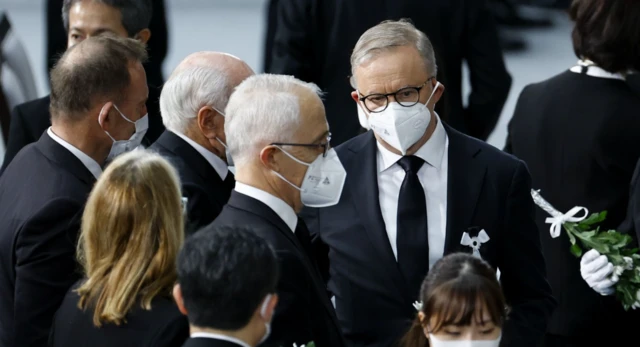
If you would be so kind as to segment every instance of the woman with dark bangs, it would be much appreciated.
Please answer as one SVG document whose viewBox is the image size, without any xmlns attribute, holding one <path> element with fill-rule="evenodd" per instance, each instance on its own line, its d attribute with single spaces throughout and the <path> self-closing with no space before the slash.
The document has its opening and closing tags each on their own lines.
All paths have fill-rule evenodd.
<svg viewBox="0 0 640 347">
<path fill-rule="evenodd" d="M 498 347 L 501 341 L 502 331 L 507 313 L 505 300 L 495 272 L 487 262 L 468 254 L 456 253 L 440 259 L 429 273 L 422 285 L 420 296 L 422 302 L 415 305 L 418 312 L 412 328 L 403 339 L 401 346 L 406 347 Z"/>
</svg>

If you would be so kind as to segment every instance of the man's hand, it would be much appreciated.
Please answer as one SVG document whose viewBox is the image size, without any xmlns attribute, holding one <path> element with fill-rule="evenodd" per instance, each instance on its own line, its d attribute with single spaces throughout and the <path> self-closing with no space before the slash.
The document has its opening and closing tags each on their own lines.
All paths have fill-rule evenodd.
<svg viewBox="0 0 640 347">
<path fill-rule="evenodd" d="M 594 249 L 593 249 L 583 255 L 581 261 L 581 274 L 583 278 L 592 289 L 602 295 L 610 295 L 615 292 L 615 288 L 613 287 L 617 282 L 617 280 L 614 281 L 610 276 L 614 270 L 613 263 L 609 262 L 606 256 L 602 255 Z"/>
</svg>

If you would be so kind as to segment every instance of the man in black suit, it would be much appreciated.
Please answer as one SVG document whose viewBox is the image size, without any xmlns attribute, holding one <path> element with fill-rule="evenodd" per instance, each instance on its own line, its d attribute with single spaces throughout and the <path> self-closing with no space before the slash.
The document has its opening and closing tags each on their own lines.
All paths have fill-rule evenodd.
<svg viewBox="0 0 640 347">
<path fill-rule="evenodd" d="M 149 40 L 151 33 L 148 28 L 152 10 L 150 2 L 135 0 L 120 1 L 117 5 L 112 6 L 100 1 L 89 1 L 65 0 L 63 10 L 63 20 L 69 36 L 68 47 L 71 47 L 86 38 L 107 33 L 125 37 L 135 38 L 144 43 Z M 50 95 L 42 98 L 24 103 L 15 107 L 12 114 L 8 143 L 2 168 L 0 170 L 0 176 L 20 150 L 28 144 L 37 141 L 46 129 L 51 125 L 49 109 L 50 103 Z M 160 92 L 159 88 L 151 87 L 149 91 L 149 97 L 146 103 L 146 108 L 149 115 L 149 127 L 143 143 L 150 146 L 160 135 L 164 130 L 160 115 L 158 101 Z"/>
<path fill-rule="evenodd" d="M 231 55 L 215 52 L 197 52 L 185 58 L 174 71 L 163 88 L 160 99 L 162 119 L 167 129 L 151 147 L 170 160 L 179 171 L 184 195 L 187 199 L 187 234 L 211 223 L 220 212 L 228 200 L 235 182 L 232 172 L 228 169 L 226 147 L 226 138 L 224 132 L 224 110 L 228 100 L 235 87 L 248 77 L 254 74 L 252 70 L 245 62 Z"/>
<path fill-rule="evenodd" d="M 257 235 L 249 229 L 224 227 L 214 227 L 205 232 L 200 232 L 188 238 L 179 255 L 177 263 L 178 281 L 173 290 L 175 300 L 181 312 L 188 316 L 191 328 L 191 337 L 183 346 L 188 347 L 207 346 L 216 347 L 237 347 L 246 346 L 255 347 L 269 336 L 271 322 L 278 300 L 276 290 L 279 276 L 277 258 L 275 252 L 265 239 Z"/>
<path fill-rule="evenodd" d="M 448 86 L 450 92 L 445 95 L 437 110 L 453 128 L 481 140 L 486 140 L 495 127 L 511 86 L 511 78 L 505 67 L 494 21 L 483 0 L 333 0 L 329 1 L 309 0 L 278 0 L 276 20 L 273 42 L 266 72 L 293 75 L 300 79 L 318 84 L 327 94 L 325 101 L 329 122 L 334 134 L 333 143 L 338 145 L 357 135 L 361 129 L 356 117 L 356 109 L 347 96 L 351 90 L 348 77 L 354 73 L 350 70 L 349 56 L 360 35 L 366 30 L 384 20 L 410 17 L 418 28 L 428 34 L 432 40 L 441 66 L 438 79 Z M 463 60 L 468 63 L 472 88 L 467 107 L 463 107 L 462 74 Z"/>
<path fill-rule="evenodd" d="M 0 290 L 0 344 L 4 347 L 45 345 L 53 316 L 66 292 L 79 276 L 75 259 L 76 240 L 85 201 L 106 160 L 126 150 L 136 147 L 144 134 L 144 103 L 148 95 L 145 73 L 141 63 L 146 57 L 145 48 L 136 40 L 103 36 L 89 39 L 69 49 L 52 72 L 52 125 L 38 142 L 29 145 L 17 155 L 0 179 Z"/>
<path fill-rule="evenodd" d="M 232 95 L 226 108 L 225 131 L 230 152 L 236 167 L 236 185 L 227 204 L 218 217 L 204 232 L 212 228 L 245 226 L 268 240 L 279 256 L 281 275 L 277 290 L 280 300 L 274 316 L 272 333 L 267 342 L 275 346 L 290 346 L 294 343 L 303 344 L 313 341 L 320 347 L 340 347 L 344 344 L 331 302 L 313 257 L 309 233 L 304 223 L 296 214 L 304 205 L 323 206 L 337 203 L 344 181 L 345 173 L 333 150 L 329 150 L 329 130 L 318 88 L 289 76 L 273 75 L 260 75 L 250 77 L 240 84 Z"/>
<path fill-rule="evenodd" d="M 445 89 L 436 79 L 436 61 L 430 40 L 408 21 L 387 21 L 366 31 L 356 45 L 352 57 L 356 90 L 351 94 L 372 130 L 341 145 L 336 150 L 347 171 L 347 181 L 340 202 L 333 207 L 304 211 L 313 234 L 329 247 L 330 272 L 329 289 L 335 296 L 336 312 L 346 338 L 354 346 L 391 346 L 409 329 L 416 312 L 411 303 L 417 300 L 421 283 L 432 265 L 443 256 L 453 252 L 478 250 L 478 254 L 501 272 L 501 280 L 505 295 L 512 310 L 504 329 L 503 346 L 537 346 L 544 334 L 548 318 L 555 304 L 545 277 L 545 264 L 540 250 L 539 235 L 533 219 L 534 206 L 530 194 L 530 177 L 524 163 L 482 142 L 459 133 L 443 122 L 433 110 Z M 326 252 L 317 256 L 328 257 Z"/>
</svg>

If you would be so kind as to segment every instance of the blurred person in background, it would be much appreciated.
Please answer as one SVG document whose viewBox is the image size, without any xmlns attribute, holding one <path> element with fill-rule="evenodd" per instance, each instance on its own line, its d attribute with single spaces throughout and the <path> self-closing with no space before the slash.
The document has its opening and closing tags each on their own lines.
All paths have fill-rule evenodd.
<svg viewBox="0 0 640 347">
<path fill-rule="evenodd" d="M 340 347 L 345 345 L 323 278 L 315 261 L 313 245 L 306 224 L 297 215 L 304 205 L 317 207 L 335 205 L 340 198 L 345 179 L 345 171 L 330 144 L 330 133 L 318 87 L 289 76 L 263 74 L 249 77 L 238 86 L 229 101 L 225 113 L 225 132 L 230 152 L 236 167 L 236 184 L 228 203 L 214 222 L 199 232 L 206 232 L 221 227 L 247 227 L 269 241 L 278 254 L 281 273 L 277 291 L 280 300 L 273 319 L 272 332 L 266 342 L 270 345 L 281 346 L 301 345 L 313 340 L 318 347 Z"/>
<path fill-rule="evenodd" d="M 583 206 L 590 211 L 608 211 L 607 218 L 600 224 L 601 230 L 616 229 L 625 218 L 629 199 L 629 187 L 636 164 L 640 158 L 640 116 L 640 97 L 626 82 L 627 74 L 640 69 L 640 1 L 573 0 L 569 13 L 575 24 L 572 35 L 574 52 L 579 59 L 577 65 L 548 80 L 525 87 L 520 96 L 512 119 L 509 124 L 505 150 L 525 161 L 531 173 L 534 189 L 540 189 L 545 199 L 560 211 L 565 212 L 576 206 Z M 581 273 L 581 259 L 575 257 L 569 250 L 571 244 L 567 235 L 562 233 L 556 238 L 549 233 L 549 225 L 545 223 L 548 213 L 536 207 L 536 222 L 541 233 L 542 248 L 547 262 L 548 277 L 558 304 L 549 324 L 545 341 L 546 347 L 589 345 L 613 346 L 626 345 L 625 340 L 637 338 L 637 328 L 640 324 L 640 312 L 625 312 L 620 302 L 610 295 L 613 291 L 607 283 L 607 273 L 596 275 L 602 270 L 598 265 L 603 259 L 592 252 L 584 254 L 582 258 L 585 273 Z M 616 334 L 594 334 L 593 331 L 616 331 Z M 594 266 L 585 266 L 595 261 Z"/>
<path fill-rule="evenodd" d="M 109 34 L 125 37 L 135 38 L 145 45 L 153 33 L 148 29 L 152 13 L 151 0 L 64 0 L 62 16 L 68 36 L 68 48 L 90 37 Z M 50 104 L 50 95 L 17 106 L 14 110 L 11 123 L 7 149 L 0 175 L 4 171 L 20 150 L 28 144 L 38 140 L 44 131 L 51 125 L 49 108 Z M 160 135 L 164 130 L 159 110 L 159 88 L 149 87 L 149 95 L 145 103 L 149 116 L 148 130 L 142 143 L 146 146 L 151 145 Z"/>
<path fill-rule="evenodd" d="M 304 81 L 316 83 L 326 93 L 325 104 L 329 124 L 332 130 L 332 144 L 336 146 L 361 133 L 366 126 L 358 122 L 357 109 L 349 96 L 354 87 L 348 82 L 351 74 L 349 59 L 352 50 L 361 35 L 368 29 L 383 21 L 410 18 L 418 29 L 426 33 L 432 41 L 440 67 L 437 77 L 449 90 L 436 109 L 443 119 L 455 129 L 482 140 L 486 140 L 494 129 L 510 90 L 511 78 L 505 66 L 494 20 L 484 0 L 333 0 L 329 1 L 309 0 L 277 0 L 277 14 L 271 5 L 271 18 L 278 21 L 269 32 L 273 33 L 273 47 L 268 47 L 265 55 L 270 54 L 265 67 L 265 72 L 292 75 Z M 471 90 L 466 107 L 463 107 L 462 74 L 463 61 L 469 65 Z"/>
<path fill-rule="evenodd" d="M 181 62 L 171 75 L 163 88 L 160 98 L 161 113 L 164 124 L 167 129 L 151 147 L 170 160 L 180 174 L 184 196 L 187 200 L 187 235 L 213 221 L 227 202 L 235 183 L 234 175 L 229 169 L 230 159 L 226 150 L 226 137 L 224 131 L 224 110 L 235 87 L 255 72 L 243 61 L 228 54 L 216 52 L 198 52 L 190 55 Z"/>
<path fill-rule="evenodd" d="M 481 259 L 465 253 L 452 253 L 442 258 L 435 264 L 422 284 L 418 302 L 414 305 L 418 311 L 412 327 L 404 337 L 401 346 L 406 347 L 440 347 L 455 346 L 478 347 L 500 347 L 503 326 L 507 318 L 506 302 L 494 269 L 487 263 Z"/>
<path fill-rule="evenodd" d="M 153 13 L 148 27 L 152 34 L 147 43 L 147 50 L 149 55 L 149 59 L 144 65 L 147 75 L 147 82 L 150 87 L 160 88 L 164 82 L 162 67 L 168 51 L 168 34 L 165 4 L 165 0 L 151 0 L 153 8 Z M 68 34 L 67 29 L 59 14 L 62 12 L 64 0 L 46 0 L 46 15 L 47 71 L 48 73 L 59 57 L 66 49 L 68 45 Z M 104 2 L 114 7 L 118 7 L 129 2 L 128 0 L 109 0 Z M 137 0 L 142 3 L 147 0 Z"/>
<path fill-rule="evenodd" d="M 180 347 L 188 337 L 189 331 L 187 319 L 181 313 L 173 300 L 171 293 L 177 277 L 175 264 L 184 236 L 180 183 L 176 170 L 161 156 L 145 150 L 136 150 L 119 157 L 111 163 L 97 182 L 89 197 L 82 218 L 82 226 L 78 243 L 77 256 L 85 277 L 70 288 L 55 316 L 51 330 L 50 346 L 100 346 Z"/>
<path fill-rule="evenodd" d="M 215 227 L 208 231 L 197 233 L 187 239 L 177 261 L 178 281 L 173 291 L 175 299 L 181 311 L 188 316 L 191 328 L 191 337 L 183 347 L 254 347 L 265 341 L 270 333 L 271 322 L 278 300 L 276 292 L 279 275 L 278 263 L 276 253 L 267 241 L 249 229 L 226 227 Z"/>
<path fill-rule="evenodd" d="M 147 58 L 144 46 L 137 40 L 106 36 L 98 36 L 86 40 L 69 49 L 52 70 L 51 119 L 52 125 L 37 142 L 29 145 L 17 155 L 0 178 L 0 286 L 0 345 L 4 347 L 40 346 L 46 343 L 52 319 L 67 291 L 79 278 L 75 257 L 76 241 L 80 226 L 80 218 L 88 195 L 97 178 L 101 175 L 104 164 L 117 156 L 138 146 L 146 130 L 147 121 L 145 102 L 148 96 L 145 73 L 141 63 Z"/>
</svg>

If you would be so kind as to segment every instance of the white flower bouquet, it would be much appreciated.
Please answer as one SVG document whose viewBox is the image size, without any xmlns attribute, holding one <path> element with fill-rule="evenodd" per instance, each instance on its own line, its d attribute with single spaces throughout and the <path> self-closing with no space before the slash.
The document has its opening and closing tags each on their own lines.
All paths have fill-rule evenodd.
<svg viewBox="0 0 640 347">
<path fill-rule="evenodd" d="M 632 237 L 628 235 L 620 233 L 614 230 L 601 231 L 597 224 L 605 220 L 607 215 L 606 211 L 590 214 L 585 207 L 576 206 L 566 213 L 562 213 L 557 210 L 539 194 L 539 191 L 531 190 L 531 194 L 536 205 L 552 216 L 546 219 L 546 223 L 551 224 L 550 230 L 552 238 L 556 238 L 560 235 L 561 229 L 565 230 L 571 244 L 570 251 L 575 257 L 582 257 L 583 249 L 588 250 L 594 249 L 601 254 L 606 256 L 614 266 L 614 271 L 611 275 L 611 279 L 615 283 L 615 295 L 622 304 L 625 310 L 640 308 L 640 255 L 637 248 L 631 248 Z M 581 211 L 585 211 L 582 216 L 577 216 Z"/>
</svg>

